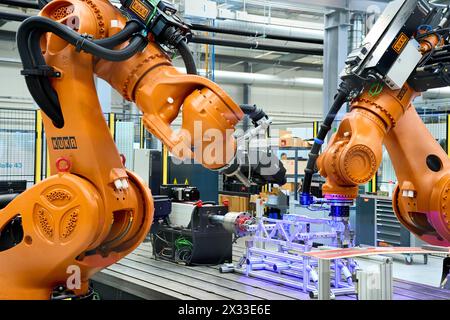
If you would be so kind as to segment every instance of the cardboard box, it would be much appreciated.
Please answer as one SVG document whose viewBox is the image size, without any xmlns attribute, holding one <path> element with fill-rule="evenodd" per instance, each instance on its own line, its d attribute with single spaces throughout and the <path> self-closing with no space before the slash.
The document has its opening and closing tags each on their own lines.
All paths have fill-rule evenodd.
<svg viewBox="0 0 450 320">
<path fill-rule="evenodd" d="M 293 139 L 293 135 L 291 131 L 285 130 L 279 130 L 279 146 L 283 147 L 287 147 L 291 146 L 287 144 L 292 143 L 291 139 Z"/>
<path fill-rule="evenodd" d="M 287 130 L 279 130 L 279 138 L 289 138 L 293 137 L 293 135 L 291 131 Z"/>
<path fill-rule="evenodd" d="M 311 148 L 312 146 L 312 144 L 311 143 L 300 138 L 294 137 L 283 137 L 285 138 L 280 138 L 279 142 L 279 146 L 282 147 L 292 147 L 307 148 Z"/>
<path fill-rule="evenodd" d="M 305 143 L 305 141 L 300 138 L 290 137 L 288 138 L 280 138 L 280 146 L 283 147 L 304 147 Z"/>
<path fill-rule="evenodd" d="M 286 170 L 286 173 L 289 175 L 294 175 L 295 173 L 295 160 L 281 160 Z M 299 160 L 298 162 L 297 160 L 298 165 L 298 169 L 297 174 L 300 175 L 304 174 L 305 168 L 306 170 L 307 161 L 303 160 Z"/>
<path fill-rule="evenodd" d="M 294 174 L 294 169 L 295 171 L 294 164 L 294 160 L 281 160 L 285 169 L 286 169 L 286 174 Z"/>
<path fill-rule="evenodd" d="M 228 203 L 228 207 L 230 212 L 246 212 L 248 211 L 249 203 L 249 199 L 246 197 L 232 196 L 219 194 L 219 205 L 223 205 L 226 200 Z"/>
<path fill-rule="evenodd" d="M 290 182 L 288 183 L 287 183 L 281 187 L 282 190 L 290 192 L 290 193 L 295 191 L 295 183 L 291 182 Z"/>
<path fill-rule="evenodd" d="M 259 195 L 251 195 L 250 198 L 250 203 L 257 203 L 255 202 L 259 199 Z"/>
<path fill-rule="evenodd" d="M 261 200 L 262 199 L 264 202 L 267 202 L 268 198 L 268 193 L 262 192 L 261 192 L 259 196 Z"/>
<path fill-rule="evenodd" d="M 309 148 L 313 145 L 312 144 L 306 141 L 301 138 L 297 137 L 294 136 L 291 131 L 284 130 L 280 130 L 279 133 L 279 146 L 282 147 L 298 147 Z"/>
</svg>

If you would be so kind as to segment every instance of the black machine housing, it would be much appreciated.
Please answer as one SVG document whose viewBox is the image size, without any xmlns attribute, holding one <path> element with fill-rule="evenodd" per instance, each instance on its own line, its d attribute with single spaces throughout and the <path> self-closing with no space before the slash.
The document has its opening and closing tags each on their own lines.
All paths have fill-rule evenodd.
<svg viewBox="0 0 450 320">
<path fill-rule="evenodd" d="M 20 214 L 16 214 L 18 215 L 15 217 L 0 230 L 0 251 L 7 250 L 19 244 L 23 240 L 24 234 L 22 224 L 22 218 Z M 25 191 L 27 186 L 27 181 L 23 180 L 24 181 L 0 181 L 0 209 L 4 208 L 21 193 Z"/>
<path fill-rule="evenodd" d="M 177 11 L 173 4 L 165 1 L 157 0 L 120 0 L 123 9 L 132 19 L 136 19 L 144 26 L 146 30 L 152 34 L 159 43 L 175 46 L 181 41 L 191 36 L 190 27 L 176 15 Z"/>
<path fill-rule="evenodd" d="M 417 92 L 423 92 L 432 89 L 450 86 L 450 45 L 446 45 L 434 51 L 430 59 L 424 66 L 417 68 L 408 80 L 408 84 Z"/>
<path fill-rule="evenodd" d="M 417 27 L 423 24 L 431 10 L 425 1 L 407 0 L 397 0 L 390 3 L 367 36 L 362 46 L 351 52 L 347 58 L 346 63 L 347 67 L 341 76 L 343 80 L 353 77 L 357 77 L 367 79 L 371 76 L 375 79 L 383 79 L 387 74 L 406 44 L 417 31 Z"/>
<path fill-rule="evenodd" d="M 194 202 L 200 200 L 200 193 L 198 188 L 186 185 L 170 184 L 160 186 L 160 194 L 166 196 L 175 202 Z"/>
<path fill-rule="evenodd" d="M 383 81 L 390 85 L 388 76 L 411 41 L 418 44 L 420 30 L 427 30 L 435 32 L 450 13 L 449 8 L 435 6 L 424 0 L 397 0 L 391 2 L 365 39 L 361 47 L 351 52 L 346 61 L 346 67 L 341 76 L 342 80 L 355 84 L 364 81 Z M 425 61 L 421 60 L 419 64 L 403 59 L 399 70 L 406 75 L 413 74 L 408 82 L 415 89 L 420 92 L 446 83 L 439 80 L 434 86 L 430 84 L 431 80 L 425 85 L 421 83 L 429 74 L 425 75 L 421 65 Z M 447 56 L 448 50 L 443 49 L 436 52 L 432 51 L 433 56 Z M 427 58 L 428 66 L 434 59 Z M 437 68 L 436 70 L 443 70 L 443 68 Z"/>
<path fill-rule="evenodd" d="M 196 206 L 193 209 L 189 226 L 185 228 L 171 226 L 166 222 L 159 222 L 153 225 L 152 247 L 155 258 L 188 265 L 217 265 L 232 262 L 232 245 L 233 241 L 231 233 L 224 229 L 223 225 L 211 223 L 209 216 L 214 215 L 225 215 L 228 211 L 228 207 L 224 206 L 208 205 Z"/>
<path fill-rule="evenodd" d="M 389 3 L 385 10 L 364 40 L 361 47 L 351 52 L 345 62 L 346 66 L 340 76 L 342 81 L 339 86 L 334 100 L 321 126 L 310 153 L 304 177 L 300 202 L 304 206 L 309 206 L 315 201 L 311 193 L 311 183 L 313 176 L 317 171 L 316 164 L 321 149 L 333 124 L 336 116 L 343 105 L 360 95 L 364 88 L 374 84 L 382 86 L 386 85 L 392 90 L 399 90 L 405 88 L 405 84 L 409 84 L 416 92 L 422 92 L 432 88 L 447 86 L 450 82 L 449 69 L 450 64 L 449 46 L 450 6 L 438 6 L 427 0 L 396 0 Z M 440 41 L 436 47 L 430 41 L 431 52 L 422 53 L 419 42 L 426 41 L 427 35 L 437 35 Z"/>
</svg>

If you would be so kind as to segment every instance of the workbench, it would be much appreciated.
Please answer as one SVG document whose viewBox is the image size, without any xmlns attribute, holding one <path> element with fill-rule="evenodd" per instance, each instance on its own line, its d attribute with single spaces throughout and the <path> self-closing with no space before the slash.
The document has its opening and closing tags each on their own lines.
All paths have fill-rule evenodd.
<svg viewBox="0 0 450 320">
<path fill-rule="evenodd" d="M 123 259 L 94 276 L 94 289 L 100 287 L 104 290 L 114 291 L 117 293 L 108 295 L 110 299 L 123 298 L 123 292 L 130 299 L 136 298 L 149 299 L 215 300 L 310 300 L 309 295 L 299 290 L 258 279 L 250 278 L 237 273 L 220 273 L 217 266 L 200 266 L 190 267 L 176 264 L 162 260 L 154 260 L 150 243 L 143 243 L 138 249 Z M 450 300 L 450 292 L 429 286 L 396 279 L 394 283 L 394 300 Z M 233 248 L 233 259 L 238 262 L 244 251 L 244 247 L 237 243 Z M 356 296 L 338 296 L 336 300 L 355 300 Z"/>
</svg>

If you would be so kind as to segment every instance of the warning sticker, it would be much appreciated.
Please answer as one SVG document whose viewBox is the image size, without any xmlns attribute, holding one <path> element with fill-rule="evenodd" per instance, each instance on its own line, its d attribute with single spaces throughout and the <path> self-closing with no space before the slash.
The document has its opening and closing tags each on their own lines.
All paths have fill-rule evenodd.
<svg viewBox="0 0 450 320">
<path fill-rule="evenodd" d="M 146 20 L 150 12 L 150 10 L 142 3 L 138 0 L 134 0 L 131 6 L 131 8 L 135 14 L 136 14 L 141 18 L 144 20 Z"/>
<path fill-rule="evenodd" d="M 396 41 L 393 46 L 393 48 L 399 55 L 403 49 L 409 41 L 409 37 L 405 34 L 403 33 L 402 32 Z"/>
</svg>

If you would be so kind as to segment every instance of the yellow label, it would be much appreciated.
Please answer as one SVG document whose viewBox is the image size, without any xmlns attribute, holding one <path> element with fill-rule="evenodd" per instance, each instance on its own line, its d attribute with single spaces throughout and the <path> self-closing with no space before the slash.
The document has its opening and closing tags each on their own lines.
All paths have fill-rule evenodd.
<svg viewBox="0 0 450 320">
<path fill-rule="evenodd" d="M 394 42 L 393 49 L 399 54 L 400 54 L 404 47 L 405 47 L 409 40 L 408 36 L 407 36 L 403 33 L 402 32 L 395 43 Z"/>
<path fill-rule="evenodd" d="M 135 14 L 136 13 L 141 19 L 146 20 L 150 12 L 150 10 L 139 1 L 138 0 L 134 0 L 131 6 L 131 8 Z"/>
</svg>

